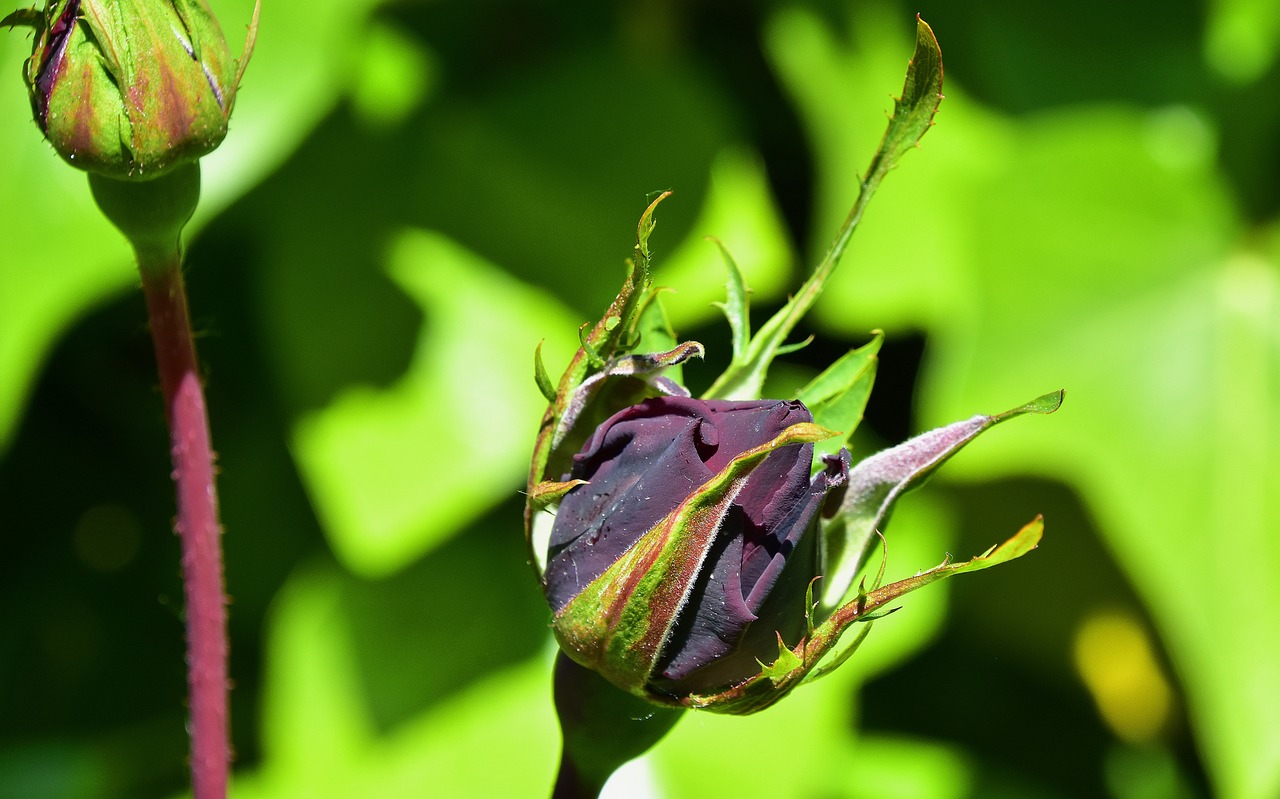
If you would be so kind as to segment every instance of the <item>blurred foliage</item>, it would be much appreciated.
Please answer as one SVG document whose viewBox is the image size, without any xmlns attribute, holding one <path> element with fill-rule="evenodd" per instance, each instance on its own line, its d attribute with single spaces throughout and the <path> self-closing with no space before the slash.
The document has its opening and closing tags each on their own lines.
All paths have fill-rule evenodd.
<svg viewBox="0 0 1280 799">
<path fill-rule="evenodd" d="M 1018 564 L 921 593 L 876 627 L 850 666 L 751 719 L 691 715 L 650 755 L 616 776 L 617 796 L 1214 797 L 1265 799 L 1280 794 L 1280 507 L 1280 104 L 1280 14 L 1267 2 L 1026 5 L 1009 0 L 912 8 L 893 2 L 361 2 L 270 0 L 227 143 L 205 162 L 206 196 L 190 246 L 188 275 L 220 461 L 231 619 L 236 796 L 545 796 L 556 764 L 546 609 L 523 558 L 519 492 L 539 408 L 531 351 L 542 338 L 552 372 L 568 358 L 577 324 L 597 315 L 616 288 L 646 196 L 673 187 L 652 243 L 677 330 L 708 345 L 710 363 L 685 369 L 696 391 L 728 358 L 728 328 L 712 306 L 724 283 L 714 234 L 743 266 L 761 320 L 822 252 L 848 208 L 901 79 L 918 9 L 942 42 L 948 80 L 937 128 L 884 184 L 809 329 L 818 339 L 771 376 L 783 394 L 881 327 L 887 332 L 861 450 L 1065 385 L 1064 411 L 989 434 L 902 506 L 889 530 L 889 579 L 982 550 L 1044 511 L 1046 543 Z M 0 797 L 172 797 L 186 785 L 180 597 L 163 418 L 128 250 L 93 211 L 85 183 L 38 139 L 18 73 L 28 42 L 5 31 L 0 43 L 0 443 Z M 251 0 L 214 0 L 230 40 L 249 18 Z"/>
</svg>

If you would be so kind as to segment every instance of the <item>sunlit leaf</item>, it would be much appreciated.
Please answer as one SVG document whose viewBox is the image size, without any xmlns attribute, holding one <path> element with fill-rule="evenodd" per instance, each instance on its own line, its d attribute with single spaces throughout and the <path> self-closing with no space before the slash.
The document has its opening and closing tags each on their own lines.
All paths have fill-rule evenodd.
<svg viewBox="0 0 1280 799">
<path fill-rule="evenodd" d="M 423 306 L 427 321 L 410 372 L 390 389 L 352 388 L 328 406 L 299 420 L 294 436 L 301 470 L 334 549 L 351 568 L 366 574 L 388 573 L 415 559 L 522 486 L 530 437 L 545 402 L 529 372 L 531 344 L 549 335 L 548 359 L 563 364 L 572 350 L 576 319 L 553 299 L 522 284 L 439 234 L 417 231 L 405 233 L 391 250 L 389 269 L 393 277 Z"/>
</svg>

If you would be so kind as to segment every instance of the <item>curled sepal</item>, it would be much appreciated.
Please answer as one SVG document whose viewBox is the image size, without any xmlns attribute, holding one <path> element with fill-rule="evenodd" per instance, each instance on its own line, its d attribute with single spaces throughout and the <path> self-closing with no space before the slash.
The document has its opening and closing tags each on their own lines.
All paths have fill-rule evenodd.
<svg viewBox="0 0 1280 799">
<path fill-rule="evenodd" d="M 882 617 L 889 610 L 886 606 L 914 590 L 952 575 L 981 570 L 1013 560 L 1036 548 L 1043 534 L 1043 520 L 1038 516 L 1007 541 L 964 563 L 953 564 L 945 560 L 942 564 L 913 576 L 856 596 L 838 609 L 795 646 L 788 646 L 779 638 L 779 655 L 772 664 L 763 664 L 759 675 L 718 694 L 688 696 L 682 704 L 687 707 L 705 709 L 726 714 L 743 715 L 766 709 L 809 678 L 827 673 L 846 658 L 865 636 L 866 628 L 843 650 L 836 648 L 842 636 L 855 624 Z M 820 665 L 827 656 L 831 656 L 831 665 Z"/>
<path fill-rule="evenodd" d="M 584 327 L 580 334 L 581 344 L 562 374 L 558 383 L 553 387 L 539 356 L 535 358 L 535 375 L 540 389 L 549 401 L 535 440 L 528 480 L 529 488 L 564 471 L 564 459 L 555 456 L 573 448 L 564 446 L 565 432 L 571 425 L 565 422 L 564 416 L 576 407 L 575 414 L 580 414 L 584 401 L 577 391 L 593 374 L 616 362 L 638 343 L 640 317 L 647 304 L 647 296 L 651 291 L 649 238 L 655 226 L 654 211 L 671 192 L 664 192 L 651 202 L 642 215 L 638 225 L 633 258 L 629 259 L 627 276 L 618 294 L 599 321 Z M 534 515 L 532 507 L 526 506 L 525 520 L 526 540 L 530 540 Z"/>
<path fill-rule="evenodd" d="M 626 355 L 613 359 L 581 383 L 570 395 L 552 439 L 552 446 L 557 447 L 563 443 L 570 430 L 574 428 L 591 401 L 600 394 L 610 377 L 635 377 L 644 385 L 634 387 L 638 392 L 634 398 L 626 398 L 611 404 L 621 407 L 635 403 L 647 396 L 690 396 L 686 388 L 663 375 L 665 371 L 693 357 L 704 357 L 706 351 L 699 342 L 685 342 L 666 352 Z"/>
<path fill-rule="evenodd" d="M 527 502 L 538 511 L 556 502 L 567 493 L 578 486 L 586 484 L 586 481 L 579 479 L 572 479 L 565 481 L 547 481 L 536 485 L 528 493 Z"/>
<path fill-rule="evenodd" d="M 822 606 L 832 608 L 839 604 L 848 592 L 856 575 L 860 571 L 871 540 L 887 521 L 895 503 L 906 492 L 917 485 L 939 466 L 984 431 L 999 423 L 1026 413 L 1048 414 L 1058 410 L 1065 394 L 1058 390 L 1018 407 L 992 416 L 981 415 L 924 433 L 901 444 L 866 458 L 851 470 L 845 493 L 838 510 L 823 526 L 823 567 L 826 577 L 822 590 Z"/>
<path fill-rule="evenodd" d="M 610 566 L 563 606 L 553 619 L 553 629 L 562 649 L 575 661 L 599 672 L 615 685 L 639 697 L 664 704 L 679 704 L 679 698 L 657 695 L 649 688 L 662 650 L 703 569 L 703 565 L 730 508 L 749 476 L 771 453 L 787 445 L 813 443 L 836 434 L 808 421 L 791 425 L 767 443 L 742 452 L 643 535 Z"/>
</svg>

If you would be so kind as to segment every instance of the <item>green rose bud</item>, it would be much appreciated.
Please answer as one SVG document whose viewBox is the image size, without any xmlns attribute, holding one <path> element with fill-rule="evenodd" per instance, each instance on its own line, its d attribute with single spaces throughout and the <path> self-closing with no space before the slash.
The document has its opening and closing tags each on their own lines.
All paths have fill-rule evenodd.
<svg viewBox="0 0 1280 799">
<path fill-rule="evenodd" d="M 224 35 L 205 0 L 50 0 L 41 14 L 31 10 L 15 12 L 0 24 L 31 26 L 35 29 L 33 52 L 23 68 L 35 120 L 57 152 L 74 167 L 115 178 L 147 180 L 184 163 L 191 163 L 216 148 L 225 136 L 239 80 L 250 53 L 256 24 L 252 25 L 240 65 L 231 56 Z"/>
</svg>

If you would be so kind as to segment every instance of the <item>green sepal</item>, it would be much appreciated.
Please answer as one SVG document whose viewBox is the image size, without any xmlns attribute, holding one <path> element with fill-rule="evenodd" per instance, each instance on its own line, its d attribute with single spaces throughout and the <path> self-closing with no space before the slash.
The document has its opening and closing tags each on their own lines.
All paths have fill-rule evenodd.
<svg viewBox="0 0 1280 799">
<path fill-rule="evenodd" d="M 861 421 L 871 392 L 878 363 L 878 353 L 883 341 L 883 332 L 873 330 L 873 339 L 867 344 L 844 355 L 799 391 L 796 398 L 803 402 L 813 415 L 816 423 L 828 428 L 844 431 L 844 439 L 824 442 L 824 446 L 815 449 L 815 463 L 820 463 L 820 455 L 834 452 L 847 445 Z"/>
<path fill-rule="evenodd" d="M 726 302 L 716 304 L 724 312 L 731 331 L 732 356 L 735 361 L 745 357 L 750 339 L 750 330 L 748 290 L 741 272 L 734 259 L 723 242 L 713 236 L 710 240 L 719 248 L 726 270 Z"/>
<path fill-rule="evenodd" d="M 779 650 L 777 659 L 772 663 L 767 665 L 761 662 L 761 676 L 772 681 L 776 684 L 785 680 L 788 675 L 803 665 L 803 660 L 790 649 L 786 645 L 779 634 L 778 639 Z"/>
<path fill-rule="evenodd" d="M 769 442 L 741 453 L 658 523 L 556 614 L 552 627 L 563 650 L 578 663 L 598 671 L 621 689 L 663 704 L 679 703 L 671 698 L 651 695 L 646 688 L 668 636 L 687 600 L 727 511 L 751 473 L 773 451 L 791 444 L 811 443 L 833 436 L 833 432 L 808 422 L 792 425 Z"/>
<path fill-rule="evenodd" d="M 856 575 L 861 569 L 871 541 L 887 522 L 897 500 L 909 490 L 917 486 L 943 463 L 979 435 L 997 424 L 1027 413 L 1047 414 L 1056 411 L 1061 405 L 1064 393 L 1059 390 L 1003 413 L 990 416 L 981 415 L 921 434 L 897 446 L 877 453 L 858 463 L 851 471 L 839 509 L 822 525 L 823 567 L 827 579 L 823 587 L 823 606 L 831 609 L 842 602 Z"/>
<path fill-rule="evenodd" d="M 44 26 L 44 16 L 34 8 L 22 8 L 12 12 L 0 20 L 0 27 L 27 27 L 34 28 L 38 37 Z"/>
<path fill-rule="evenodd" d="M 534 359 L 535 381 L 540 391 L 548 402 L 555 402 L 557 395 L 557 390 L 550 378 L 545 366 L 542 355 L 542 348 L 545 341 L 540 341 L 535 350 Z"/>
<path fill-rule="evenodd" d="M 633 257 L 628 260 L 626 277 L 616 297 L 597 323 L 583 326 L 580 332 L 581 345 L 570 360 L 549 398 L 549 403 L 540 423 L 533 450 L 527 484 L 529 490 L 551 476 L 557 476 L 566 471 L 569 447 L 564 446 L 563 434 L 557 439 L 556 431 L 564 429 L 563 418 L 570 409 L 574 396 L 593 371 L 603 369 L 610 360 L 625 353 L 625 346 L 636 343 L 638 319 L 651 286 L 649 238 L 655 226 L 654 213 L 658 205 L 672 193 L 664 191 L 647 206 L 638 223 Z M 527 503 L 525 514 L 525 534 L 531 562 L 539 562 L 533 550 L 532 537 L 533 509 Z"/>
<path fill-rule="evenodd" d="M 780 700 L 802 683 L 826 674 L 844 662 L 865 637 L 870 625 L 863 626 L 857 638 L 846 648 L 836 652 L 836 645 L 853 624 L 882 617 L 890 604 L 911 591 L 956 574 L 985 569 L 1018 558 L 1035 548 L 1043 535 L 1043 521 L 1038 516 L 1007 541 L 964 563 L 952 564 L 946 561 L 930 570 L 859 595 L 853 600 L 840 607 L 808 636 L 772 663 L 763 667 L 760 674 L 718 694 L 687 696 L 682 705 L 735 715 L 745 715 L 763 710 Z M 827 663 L 821 662 L 834 652 L 835 658 Z"/>
<path fill-rule="evenodd" d="M 770 365 L 784 350 L 786 340 L 800 320 L 816 301 L 843 254 L 865 210 L 883 179 L 907 151 L 917 145 L 932 124 L 941 100 L 943 73 L 940 49 L 930 27 L 917 16 L 916 47 L 907 71 L 902 95 L 897 99 L 882 142 L 861 182 L 861 188 L 850 212 L 825 256 L 790 301 L 762 326 L 741 355 L 736 351 L 730 364 L 703 396 L 709 399 L 753 399 L 759 397 Z"/>
<path fill-rule="evenodd" d="M 544 481 L 531 488 L 527 494 L 527 501 L 535 511 L 541 510 L 549 505 L 559 501 L 563 496 L 576 487 L 586 484 L 587 481 L 579 479 L 573 479 L 565 481 Z"/>
</svg>

